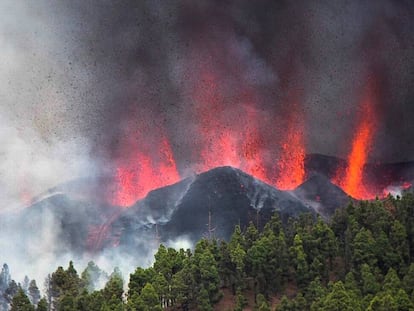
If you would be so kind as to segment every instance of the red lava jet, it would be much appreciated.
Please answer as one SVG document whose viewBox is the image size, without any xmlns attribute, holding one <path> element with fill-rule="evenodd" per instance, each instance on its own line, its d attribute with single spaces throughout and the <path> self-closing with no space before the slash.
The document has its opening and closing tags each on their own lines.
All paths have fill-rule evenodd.
<svg viewBox="0 0 414 311">
<path fill-rule="evenodd" d="M 263 143 L 262 138 L 258 129 L 258 117 L 256 111 L 247 107 L 245 112 L 247 117 L 247 120 L 245 124 L 245 130 L 243 138 L 243 143 L 241 147 L 241 154 L 244 160 L 242 170 L 255 177 L 258 179 L 271 184 L 266 171 L 265 160 L 261 150 Z"/>
<path fill-rule="evenodd" d="M 285 190 L 292 190 L 304 182 L 305 178 L 305 169 L 304 165 L 305 157 L 305 152 L 303 132 L 301 126 L 303 118 L 298 108 L 300 103 L 296 100 L 290 103 L 292 108 L 287 126 L 286 133 L 281 142 L 281 147 L 282 151 L 276 164 L 276 168 L 278 172 L 276 182 L 275 184 L 278 189 Z"/>
<path fill-rule="evenodd" d="M 225 103 L 226 99 L 221 94 L 217 77 L 211 72 L 204 71 L 200 74 L 201 78 L 194 87 L 194 92 L 192 98 L 195 103 L 195 117 L 197 121 L 200 140 L 201 149 L 198 155 L 198 165 L 196 165 L 196 172 L 202 172 L 220 166 L 229 165 L 243 170 L 259 179 L 270 182 L 267 178 L 261 152 L 261 139 L 258 127 L 257 113 L 251 106 L 253 102 L 250 94 L 244 94 L 246 98 L 236 98 L 235 101 L 239 101 L 240 110 L 237 116 L 226 116 Z"/>
<path fill-rule="evenodd" d="M 111 196 L 111 204 L 125 207 L 130 206 L 138 200 L 144 197 L 151 190 L 178 182 L 180 178 L 169 142 L 165 136 L 161 136 L 151 142 L 151 148 L 148 147 L 148 142 L 144 140 L 139 140 L 130 139 L 120 148 L 129 154 L 127 160 L 121 159 L 119 164 L 116 169 L 114 192 Z"/>
<path fill-rule="evenodd" d="M 194 88 L 192 99 L 195 103 L 195 116 L 198 122 L 198 129 L 201 138 L 200 145 L 201 147 L 199 153 L 200 163 L 196 169 L 198 171 L 204 171 L 219 166 L 227 165 L 239 167 L 241 163 L 238 153 L 238 141 L 235 129 L 231 124 L 227 124 L 222 120 L 224 111 L 223 103 L 224 99 L 218 85 L 217 79 L 213 73 L 205 70 L 201 72 L 199 79 Z"/>
<path fill-rule="evenodd" d="M 373 86 L 369 84 L 364 90 L 364 94 L 360 103 L 359 118 L 359 122 L 353 135 L 351 150 L 347 158 L 347 166 L 338 170 L 335 177 L 332 181 L 343 189 L 348 194 L 354 198 L 359 199 L 373 199 L 380 193 L 376 193 L 375 187 L 368 182 L 364 176 L 364 170 L 371 147 L 376 128 L 376 117 L 374 109 L 376 97 Z"/>
</svg>

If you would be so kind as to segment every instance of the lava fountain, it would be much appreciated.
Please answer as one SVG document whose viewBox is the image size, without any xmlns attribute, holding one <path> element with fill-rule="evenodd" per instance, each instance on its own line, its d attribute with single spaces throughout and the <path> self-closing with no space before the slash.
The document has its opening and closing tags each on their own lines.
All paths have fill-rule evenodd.
<svg viewBox="0 0 414 311">
<path fill-rule="evenodd" d="M 303 131 L 302 127 L 303 117 L 299 109 L 299 102 L 295 97 L 289 100 L 292 108 L 288 120 L 286 132 L 280 143 L 281 150 L 279 158 L 276 163 L 277 177 L 275 184 L 278 189 L 285 190 L 292 190 L 305 181 L 305 169 L 304 164 L 306 151 L 305 153 Z"/>
<path fill-rule="evenodd" d="M 171 147 L 169 142 L 165 136 L 156 135 L 150 139 L 142 139 L 143 135 L 139 135 L 138 140 L 131 139 L 127 139 L 120 148 L 129 154 L 128 158 L 119 160 L 116 169 L 114 190 L 111 196 L 111 203 L 120 206 L 130 206 L 138 200 L 146 196 L 148 192 L 154 189 L 172 184 L 179 181 L 180 177 L 178 172 Z M 149 141 L 151 141 L 151 146 L 149 146 Z"/>
<path fill-rule="evenodd" d="M 198 156 L 199 162 L 195 171 L 202 172 L 220 166 L 229 165 L 240 169 L 253 176 L 282 190 L 292 190 L 304 181 L 305 172 L 304 168 L 305 150 L 301 126 L 303 119 L 299 109 L 300 103 L 296 98 L 292 99 L 288 98 L 290 108 L 286 133 L 281 133 L 282 138 L 279 144 L 280 148 L 266 145 L 263 138 L 260 125 L 267 122 L 261 116 L 255 107 L 255 92 L 247 85 L 243 85 L 243 89 L 233 92 L 232 96 L 225 96 L 226 92 L 222 90 L 224 84 L 213 70 L 207 66 L 201 66 L 197 75 L 198 79 L 194 79 L 191 85 L 191 92 L 195 119 L 198 126 L 200 150 Z M 265 125 L 265 129 L 275 128 L 270 123 Z M 236 112 L 228 106 L 232 104 L 238 108 Z"/>
<path fill-rule="evenodd" d="M 334 183 L 339 186 L 348 194 L 357 199 L 374 199 L 376 194 L 375 192 L 364 177 L 364 168 L 367 162 L 368 155 L 370 151 L 374 134 L 376 129 L 376 116 L 374 111 L 375 99 L 374 88 L 370 82 L 364 91 L 364 95 L 360 104 L 359 116 L 358 117 L 359 121 L 352 140 L 351 150 L 347 158 L 347 164 L 345 168 L 339 168 L 333 180 Z"/>
</svg>

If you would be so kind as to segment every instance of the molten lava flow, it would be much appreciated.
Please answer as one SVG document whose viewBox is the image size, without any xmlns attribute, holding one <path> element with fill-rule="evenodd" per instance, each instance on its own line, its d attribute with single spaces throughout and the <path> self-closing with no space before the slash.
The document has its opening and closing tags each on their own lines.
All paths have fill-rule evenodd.
<svg viewBox="0 0 414 311">
<path fill-rule="evenodd" d="M 157 147 L 155 152 L 145 152 L 140 150 L 138 146 L 131 144 L 125 149 L 136 149 L 126 162 L 124 159 L 116 169 L 115 184 L 115 192 L 110 203 L 120 206 L 130 206 L 143 197 L 150 191 L 154 189 L 172 184 L 179 181 L 180 177 L 178 173 L 169 142 L 166 138 L 162 138 L 157 142 L 155 138 L 151 138 L 153 145 Z M 146 150 L 149 148 L 142 148 Z"/>
<path fill-rule="evenodd" d="M 364 169 L 371 146 L 373 137 L 375 130 L 375 116 L 373 111 L 374 97 L 371 87 L 369 87 L 360 105 L 361 109 L 360 121 L 353 138 L 351 151 L 347 159 L 347 168 L 338 170 L 333 182 L 342 188 L 349 195 L 357 199 L 370 199 L 375 198 L 375 192 L 364 179 Z"/>
<path fill-rule="evenodd" d="M 299 110 L 297 109 L 298 104 L 295 100 L 292 104 L 292 108 L 290 120 L 288 120 L 288 125 L 284 136 L 281 141 L 281 151 L 276 166 L 277 176 L 275 182 L 276 188 L 283 190 L 291 190 L 295 188 L 299 185 L 304 182 L 305 176 L 305 169 L 304 164 L 306 151 L 305 150 L 303 132 L 301 124 L 302 120 L 302 116 Z"/>
</svg>

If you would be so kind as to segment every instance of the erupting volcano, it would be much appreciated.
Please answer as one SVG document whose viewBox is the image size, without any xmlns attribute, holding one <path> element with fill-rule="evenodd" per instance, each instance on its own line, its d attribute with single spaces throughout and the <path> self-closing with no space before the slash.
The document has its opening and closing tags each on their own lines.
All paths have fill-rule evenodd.
<svg viewBox="0 0 414 311">
<path fill-rule="evenodd" d="M 199 174 L 221 166 L 232 166 L 280 190 L 293 190 L 305 181 L 305 177 L 311 175 L 305 165 L 304 117 L 301 108 L 300 96 L 293 96 L 290 90 L 285 97 L 290 107 L 282 125 L 277 126 L 273 120 L 264 117 L 256 107 L 254 90 L 247 85 L 243 90 L 233 92 L 231 97 L 223 95 L 225 91 L 220 76 L 207 66 L 202 66 L 199 70 L 193 69 L 199 79 L 193 79 L 188 84 L 192 109 L 191 115 L 195 133 L 189 152 L 188 166 L 183 168 Z M 130 122 L 119 146 L 114 180 L 110 193 L 110 203 L 119 206 L 130 206 L 147 195 L 152 190 L 176 183 L 186 176 L 180 175 L 174 152 L 169 141 L 159 125 L 155 131 L 147 120 L 137 124 Z M 350 151 L 344 162 L 337 161 L 334 174 L 330 173 L 324 174 L 329 178 L 347 194 L 356 199 L 373 199 L 377 196 L 383 196 L 385 187 L 396 184 L 392 177 L 380 176 L 384 180 L 378 182 L 366 170 L 367 162 L 377 128 L 377 118 L 375 107 L 378 100 L 374 83 L 370 80 L 363 90 L 359 103 L 354 130 L 351 134 Z M 271 145 L 265 140 L 269 140 L 269 128 L 271 133 L 277 133 L 277 139 Z M 226 109 L 226 105 L 233 102 L 237 104 L 238 110 Z M 408 183 L 400 178 L 398 182 Z"/>
<path fill-rule="evenodd" d="M 64 266 L 66 259 L 104 263 L 109 273 L 115 267 L 149 266 L 153 257 L 153 248 L 162 242 L 166 247 L 191 249 L 202 236 L 228 240 L 237 224 L 244 233 L 251 221 L 260 229 L 275 212 L 288 227 L 288 218 L 310 213 L 329 221 L 338 210 L 360 200 L 384 199 L 384 207 L 395 198 L 414 191 L 414 1 L 276 1 L 272 0 L 192 1 L 165 1 L 143 0 L 104 1 L 2 0 L 0 6 L 0 41 L 2 48 L 0 59 L 0 250 L 3 262 L 16 263 L 15 268 L 30 267 L 28 275 L 52 272 L 44 267 Z M 309 267 L 315 264 L 309 256 Z"/>
</svg>

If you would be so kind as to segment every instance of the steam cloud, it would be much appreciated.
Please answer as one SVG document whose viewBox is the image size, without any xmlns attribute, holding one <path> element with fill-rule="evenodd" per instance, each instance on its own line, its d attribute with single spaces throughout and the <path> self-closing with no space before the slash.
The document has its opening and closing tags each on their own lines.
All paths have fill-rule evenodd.
<svg viewBox="0 0 414 311">
<path fill-rule="evenodd" d="M 307 152 L 345 157 L 356 120 L 360 91 L 367 79 L 373 79 L 381 91 L 375 108 L 380 125 L 370 156 L 372 161 L 402 161 L 414 159 L 413 123 L 414 75 L 414 4 L 409 1 L 288 1 L 123 1 L 21 1 L 3 0 L 0 5 L 0 84 L 0 211 L 24 207 L 26 201 L 53 186 L 83 176 L 100 176 L 110 172 L 117 161 L 134 157 L 124 143 L 143 131 L 148 141 L 158 134 L 154 129 L 161 129 L 170 142 L 179 171 L 184 175 L 198 164 L 192 151 L 200 148 L 197 134 L 200 129 L 193 92 L 195 87 L 205 88 L 202 74 L 207 70 L 217 82 L 222 104 L 219 111 L 210 112 L 227 127 L 239 122 L 241 108 L 253 111 L 261 121 L 258 126 L 263 152 L 276 146 L 292 110 L 301 112 Z M 50 251 L 23 246 L 21 250 L 13 247 L 8 233 L 2 232 L 0 243 L 2 249 L 12 249 L 2 261 L 16 258 L 42 256 Z M 300 106 L 293 108 L 286 94 L 292 91 L 300 95 Z M 47 240 L 55 235 L 52 217 L 50 231 L 44 233 Z M 24 242 L 26 233 L 20 232 L 15 238 Z M 47 263 L 55 262 L 55 258 L 45 258 Z"/>
</svg>

